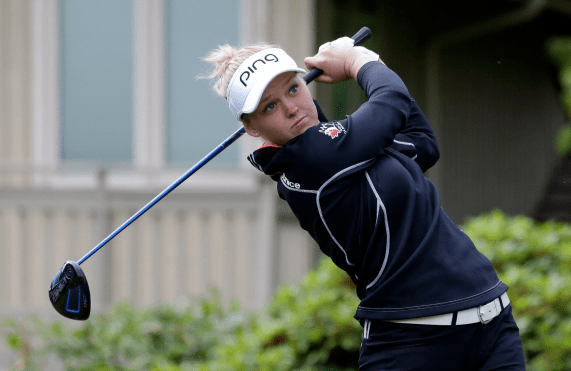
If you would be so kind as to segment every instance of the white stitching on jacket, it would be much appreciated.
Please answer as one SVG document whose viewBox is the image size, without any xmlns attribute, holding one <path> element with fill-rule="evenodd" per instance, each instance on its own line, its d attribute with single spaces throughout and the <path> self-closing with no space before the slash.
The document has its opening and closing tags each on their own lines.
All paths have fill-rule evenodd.
<svg viewBox="0 0 571 371">
<path fill-rule="evenodd" d="M 261 172 L 264 172 L 261 166 L 255 160 L 254 155 L 253 153 L 249 155 L 248 158 L 252 164 L 258 168 Z"/>
<path fill-rule="evenodd" d="M 416 149 L 416 146 L 413 144 L 409 142 L 404 142 L 396 140 L 393 140 L 393 142 L 398 144 L 411 146 Z M 411 158 L 414 162 L 418 156 L 418 154 L 415 154 L 415 156 Z"/>
<path fill-rule="evenodd" d="M 416 148 L 414 144 L 408 142 L 404 142 L 396 140 L 393 140 L 393 142 L 399 144 L 412 146 L 412 147 Z"/>
<path fill-rule="evenodd" d="M 319 200 L 320 195 L 323 189 L 337 177 L 342 174 L 356 167 L 358 167 L 367 163 L 376 160 L 373 158 L 351 166 L 344 169 L 340 171 L 334 175 L 323 184 L 320 188 L 317 194 L 316 201 L 319 214 L 322 221 L 331 238 L 344 254 L 346 259 L 347 264 L 354 267 L 355 265 L 349 261 L 347 254 L 345 250 L 335 238 L 329 228 L 324 218 L 321 208 Z"/>
<path fill-rule="evenodd" d="M 385 257 L 381 268 L 378 274 L 374 280 L 365 287 L 368 289 L 374 285 L 378 281 L 382 274 L 387 264 L 390 246 L 390 231 L 388 223 L 388 219 L 386 209 L 380 197 L 373 184 L 369 174 L 366 170 L 365 174 L 370 186 L 374 193 L 377 199 L 377 222 L 378 220 L 378 215 L 379 207 L 381 207 L 383 211 L 384 216 L 384 220 L 386 232 L 386 248 Z"/>
</svg>

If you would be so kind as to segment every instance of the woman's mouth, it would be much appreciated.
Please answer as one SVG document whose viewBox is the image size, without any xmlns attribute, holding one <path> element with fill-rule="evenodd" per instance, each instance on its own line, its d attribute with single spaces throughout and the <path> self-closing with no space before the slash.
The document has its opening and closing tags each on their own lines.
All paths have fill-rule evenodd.
<svg viewBox="0 0 571 371">
<path fill-rule="evenodd" d="M 303 117 L 296 121 L 292 126 L 292 128 L 293 128 L 299 125 L 301 122 L 306 116 L 303 116 Z"/>
</svg>

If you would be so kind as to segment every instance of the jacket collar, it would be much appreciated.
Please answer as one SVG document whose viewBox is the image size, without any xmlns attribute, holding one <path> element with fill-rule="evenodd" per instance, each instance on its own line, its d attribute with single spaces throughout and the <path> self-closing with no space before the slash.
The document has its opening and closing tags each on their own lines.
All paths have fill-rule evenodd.
<svg viewBox="0 0 571 371">
<path fill-rule="evenodd" d="M 279 177 L 280 173 L 277 169 L 281 169 L 280 163 L 282 162 L 277 155 L 280 153 L 281 149 L 288 146 L 289 141 L 282 147 L 275 145 L 265 143 L 251 154 L 247 157 L 251 164 L 259 170 L 270 176 L 276 181 Z M 313 101 L 317 110 L 319 122 L 329 122 L 315 99 Z"/>
</svg>

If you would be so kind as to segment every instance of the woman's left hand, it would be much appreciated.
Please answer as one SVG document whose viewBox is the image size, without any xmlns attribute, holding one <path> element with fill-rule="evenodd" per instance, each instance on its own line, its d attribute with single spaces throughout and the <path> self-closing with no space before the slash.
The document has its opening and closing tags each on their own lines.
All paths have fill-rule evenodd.
<svg viewBox="0 0 571 371">
<path fill-rule="evenodd" d="M 304 61 L 308 69 L 318 68 L 324 71 L 322 75 L 316 78 L 314 81 L 326 83 L 335 83 L 345 81 L 352 78 L 356 80 L 359 70 L 366 62 L 378 60 L 378 56 L 363 53 L 348 43 L 342 43 L 337 41 L 322 45 L 318 54 L 313 57 L 307 57 Z"/>
</svg>

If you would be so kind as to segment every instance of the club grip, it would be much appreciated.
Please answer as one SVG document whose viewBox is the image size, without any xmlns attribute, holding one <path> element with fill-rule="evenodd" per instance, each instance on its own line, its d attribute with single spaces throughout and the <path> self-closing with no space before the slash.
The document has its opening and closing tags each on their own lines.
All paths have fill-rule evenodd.
<svg viewBox="0 0 571 371">
<path fill-rule="evenodd" d="M 355 39 L 354 46 L 358 46 L 360 45 L 371 38 L 371 30 L 367 27 L 362 27 L 356 34 L 352 36 L 353 41 Z"/>
<path fill-rule="evenodd" d="M 371 38 L 371 30 L 367 27 L 362 27 L 356 34 L 351 37 L 355 41 L 354 46 L 360 45 L 366 41 Z M 323 73 L 322 69 L 314 68 L 305 75 L 304 78 L 305 82 L 308 84 Z"/>
</svg>

